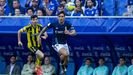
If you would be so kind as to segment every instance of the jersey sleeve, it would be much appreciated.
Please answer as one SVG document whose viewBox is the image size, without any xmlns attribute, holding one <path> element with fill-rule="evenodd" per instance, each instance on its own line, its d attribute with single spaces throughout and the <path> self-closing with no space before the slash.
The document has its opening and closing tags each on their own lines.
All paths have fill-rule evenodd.
<svg viewBox="0 0 133 75">
<path fill-rule="evenodd" d="M 67 29 L 70 30 L 75 30 L 74 26 L 70 23 L 67 24 Z"/>
<path fill-rule="evenodd" d="M 19 32 L 27 32 L 29 27 L 30 26 L 25 26 L 19 30 L 21 31 Z"/>
</svg>

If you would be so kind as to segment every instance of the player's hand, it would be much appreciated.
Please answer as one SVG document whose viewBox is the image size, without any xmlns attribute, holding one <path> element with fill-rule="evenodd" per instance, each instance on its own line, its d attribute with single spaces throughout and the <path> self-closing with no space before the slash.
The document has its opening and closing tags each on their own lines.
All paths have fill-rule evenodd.
<svg viewBox="0 0 133 75">
<path fill-rule="evenodd" d="M 18 43 L 19 46 L 23 46 L 23 44 L 20 40 Z"/>
<path fill-rule="evenodd" d="M 71 33 L 67 30 L 66 26 L 65 29 L 64 33 L 69 35 Z"/>
<path fill-rule="evenodd" d="M 46 39 L 48 37 L 44 36 L 41 36 L 41 38 Z"/>
</svg>

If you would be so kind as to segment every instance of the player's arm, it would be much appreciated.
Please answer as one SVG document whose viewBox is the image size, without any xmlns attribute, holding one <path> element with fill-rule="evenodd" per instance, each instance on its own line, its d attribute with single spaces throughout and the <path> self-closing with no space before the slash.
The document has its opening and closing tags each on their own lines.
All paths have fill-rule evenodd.
<svg viewBox="0 0 133 75">
<path fill-rule="evenodd" d="M 26 27 L 22 28 L 19 30 L 18 31 L 18 45 L 21 46 L 23 45 L 21 41 L 21 33 L 26 31 L 25 28 Z"/>
<path fill-rule="evenodd" d="M 71 30 L 69 34 L 69 35 L 74 36 L 76 35 L 76 31 L 75 30 Z"/>
<path fill-rule="evenodd" d="M 48 28 L 48 26 L 47 26 L 46 27 L 45 26 L 39 34 L 38 37 L 39 39 L 43 33 L 45 36 L 46 32 L 45 32 Z"/>
<path fill-rule="evenodd" d="M 50 23 L 42 29 L 38 36 L 39 39 L 43 33 L 45 36 L 48 36 L 47 33 L 45 33 L 47 29 L 48 29 L 52 27 L 52 24 Z"/>
<path fill-rule="evenodd" d="M 46 31 L 45 33 L 44 31 L 43 36 L 41 36 L 41 38 L 46 39 L 48 36 Z"/>
<path fill-rule="evenodd" d="M 65 29 L 65 34 L 67 34 L 71 36 L 75 36 L 76 34 L 76 32 L 73 26 L 72 28 L 71 26 L 70 30 L 67 30 L 66 26 Z"/>
</svg>

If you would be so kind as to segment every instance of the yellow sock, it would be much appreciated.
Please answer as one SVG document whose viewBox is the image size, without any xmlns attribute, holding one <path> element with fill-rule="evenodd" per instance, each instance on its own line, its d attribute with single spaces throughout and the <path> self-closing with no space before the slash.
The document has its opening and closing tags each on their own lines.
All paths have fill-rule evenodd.
<svg viewBox="0 0 133 75">
<path fill-rule="evenodd" d="M 41 59 L 37 57 L 36 60 L 35 64 L 37 65 L 41 65 Z"/>
</svg>

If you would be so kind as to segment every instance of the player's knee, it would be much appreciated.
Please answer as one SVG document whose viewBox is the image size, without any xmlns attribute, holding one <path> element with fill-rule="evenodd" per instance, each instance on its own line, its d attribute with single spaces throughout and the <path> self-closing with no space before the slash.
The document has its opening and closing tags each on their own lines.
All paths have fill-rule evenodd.
<svg viewBox="0 0 133 75">
<path fill-rule="evenodd" d="M 69 56 L 67 52 L 63 54 L 64 57 L 68 57 Z"/>
</svg>

